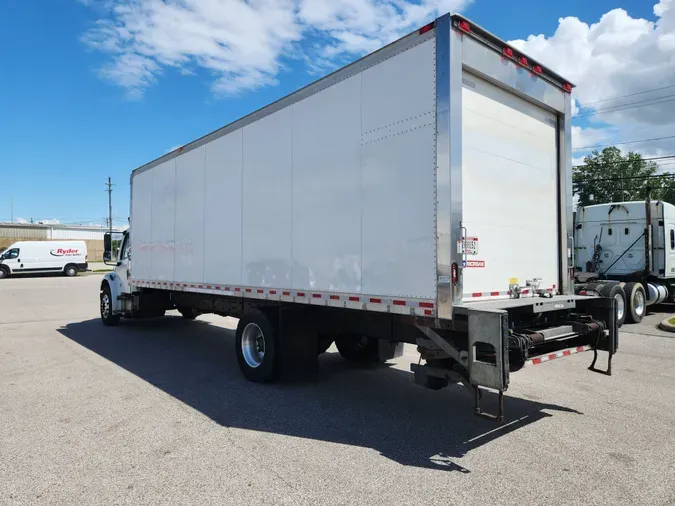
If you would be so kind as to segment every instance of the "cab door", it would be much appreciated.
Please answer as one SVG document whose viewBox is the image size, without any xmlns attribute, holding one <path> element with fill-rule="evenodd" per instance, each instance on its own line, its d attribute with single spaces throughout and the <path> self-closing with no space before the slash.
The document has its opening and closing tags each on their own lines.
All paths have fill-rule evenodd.
<svg viewBox="0 0 675 506">
<path fill-rule="evenodd" d="M 12 273 L 21 272 L 24 268 L 21 258 L 21 252 L 20 248 L 12 248 L 3 253 L 3 264 L 7 265 L 10 269 Z"/>
</svg>

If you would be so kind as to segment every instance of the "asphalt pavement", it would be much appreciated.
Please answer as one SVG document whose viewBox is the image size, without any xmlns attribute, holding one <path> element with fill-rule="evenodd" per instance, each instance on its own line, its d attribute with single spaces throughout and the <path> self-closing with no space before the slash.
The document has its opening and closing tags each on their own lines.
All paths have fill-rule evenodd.
<svg viewBox="0 0 675 506">
<path fill-rule="evenodd" d="M 660 308 L 640 325 L 624 326 L 611 378 L 588 371 L 590 352 L 523 369 L 512 376 L 505 403 L 507 422 L 503 425 L 473 416 L 471 398 L 460 386 L 432 392 L 415 385 L 408 367 L 419 358 L 411 346 L 402 357 L 385 366 L 363 368 L 347 365 L 333 349 L 321 357 L 317 379 L 270 385 L 251 384 L 238 372 L 232 332 L 237 320 L 205 315 L 190 323 L 175 315 L 152 321 L 123 321 L 117 328 L 104 327 L 98 319 L 98 291 L 101 276 L 11 278 L 0 282 L 0 505 L 84 504 L 271 505 L 449 505 L 522 504 L 675 505 L 675 336 L 655 327 L 671 308 Z M 487 395 L 488 408 L 496 398 Z"/>
</svg>

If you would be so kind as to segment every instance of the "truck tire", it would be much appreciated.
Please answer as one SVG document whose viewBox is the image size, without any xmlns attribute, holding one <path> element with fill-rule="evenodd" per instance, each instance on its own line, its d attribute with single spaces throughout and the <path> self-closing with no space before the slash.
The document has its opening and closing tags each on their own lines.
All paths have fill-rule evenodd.
<svg viewBox="0 0 675 506">
<path fill-rule="evenodd" d="M 190 320 L 194 320 L 198 315 L 199 317 L 199 312 L 192 308 L 188 307 L 179 307 L 175 308 L 177 309 L 184 319 Z"/>
<path fill-rule="evenodd" d="M 6 267 L 2 266 L 0 266 L 0 279 L 4 279 L 9 277 L 10 275 L 9 271 Z"/>
<path fill-rule="evenodd" d="M 280 360 L 277 354 L 278 335 L 279 331 L 276 321 L 261 311 L 253 310 L 242 317 L 239 321 L 236 332 L 235 345 L 235 351 L 240 368 L 245 377 L 251 381 L 258 382 L 270 382 L 278 379 L 280 369 L 279 364 Z"/>
<path fill-rule="evenodd" d="M 378 351 L 378 340 L 364 336 L 344 336 L 336 339 L 335 344 L 341 356 L 346 360 L 350 362 L 359 363 L 363 364 L 380 362 Z"/>
<path fill-rule="evenodd" d="M 118 324 L 120 320 L 120 316 L 113 313 L 112 309 L 113 305 L 111 293 L 109 286 L 108 287 L 107 283 L 101 291 L 100 298 L 100 309 L 101 319 L 104 325 L 109 326 L 114 326 Z"/>
<path fill-rule="evenodd" d="M 647 302 L 646 304 L 647 299 L 644 286 L 638 282 L 631 282 L 624 285 L 623 289 L 627 302 L 627 321 L 633 323 L 640 323 L 646 314 Z"/>
<path fill-rule="evenodd" d="M 621 327 L 626 319 L 627 312 L 626 295 L 619 284 L 605 284 L 598 290 L 601 297 L 611 298 L 615 299 L 617 326 Z"/>
<path fill-rule="evenodd" d="M 73 277 L 77 275 L 78 274 L 78 270 L 76 266 L 74 265 L 67 265 L 64 269 L 64 275 L 68 277 Z"/>
</svg>

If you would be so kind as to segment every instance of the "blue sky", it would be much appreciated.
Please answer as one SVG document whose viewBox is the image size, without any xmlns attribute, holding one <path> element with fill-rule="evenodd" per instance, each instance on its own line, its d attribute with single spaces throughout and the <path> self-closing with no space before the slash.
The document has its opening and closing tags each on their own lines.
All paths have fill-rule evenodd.
<svg viewBox="0 0 675 506">
<path fill-rule="evenodd" d="M 667 65 L 646 65 L 644 56 L 670 49 L 669 33 L 675 32 L 675 6 L 671 0 L 568 0 L 564 2 L 474 0 L 408 0 L 419 9 L 397 10 L 395 20 L 385 19 L 375 0 L 275 0 L 274 9 L 264 5 L 272 0 L 257 0 L 259 13 L 240 6 L 241 0 L 181 0 L 182 9 L 152 11 L 138 7 L 140 0 L 3 0 L 0 9 L 0 221 L 10 220 L 10 199 L 14 199 L 14 218 L 102 224 L 107 212 L 106 177 L 114 178 L 114 217 L 124 224 L 128 215 L 128 176 L 134 168 L 264 105 L 316 79 L 337 65 L 350 60 L 437 15 L 436 7 L 459 6 L 462 13 L 504 39 L 521 41 L 524 49 L 579 84 L 576 94 L 582 103 L 648 89 L 674 75 L 672 52 Z M 673 129 L 665 120 L 654 122 L 624 114 L 598 120 L 580 119 L 575 139 L 583 144 L 668 135 Z M 675 153 L 670 144 L 645 147 L 645 154 Z M 642 62 L 637 69 L 624 68 L 631 58 Z M 627 11 L 607 17 L 600 23 L 601 17 L 618 7 Z M 599 28 L 584 32 L 583 23 L 599 23 Z M 214 29 L 203 17 L 223 21 Z M 172 15 L 182 22 L 177 33 Z M 629 38 L 641 41 L 625 49 Z M 601 74 L 612 74 L 613 80 L 604 82 Z M 560 24 L 560 17 L 578 18 Z M 577 31 L 571 43 L 564 36 Z M 525 41 L 531 35 L 544 34 L 538 39 Z"/>
</svg>

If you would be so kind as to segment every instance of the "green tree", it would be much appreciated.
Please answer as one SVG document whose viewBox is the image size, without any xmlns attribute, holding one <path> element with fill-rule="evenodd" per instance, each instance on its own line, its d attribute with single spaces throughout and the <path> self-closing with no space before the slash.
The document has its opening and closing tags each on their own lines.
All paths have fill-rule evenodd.
<svg viewBox="0 0 675 506">
<path fill-rule="evenodd" d="M 584 159 L 584 164 L 573 169 L 574 188 L 580 206 L 606 203 L 645 200 L 649 188 L 652 200 L 663 200 L 670 203 L 675 204 L 675 180 L 671 177 L 652 177 L 657 175 L 658 165 L 653 162 L 644 160 L 640 154 L 631 152 L 624 157 L 618 147 L 606 147 L 601 152 L 595 151 Z"/>
</svg>

